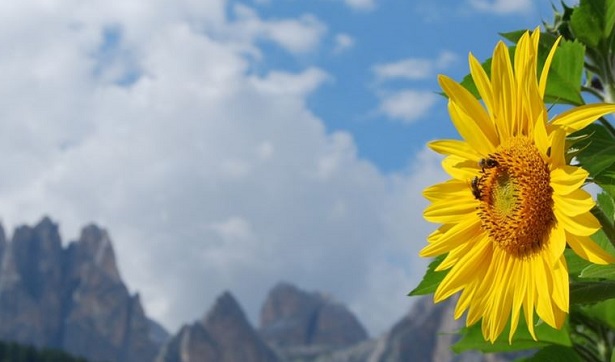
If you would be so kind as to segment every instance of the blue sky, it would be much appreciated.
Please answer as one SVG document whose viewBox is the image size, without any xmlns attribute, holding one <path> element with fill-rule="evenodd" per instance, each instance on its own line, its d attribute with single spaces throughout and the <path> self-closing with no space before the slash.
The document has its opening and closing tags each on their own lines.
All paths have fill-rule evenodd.
<svg viewBox="0 0 615 362">
<path fill-rule="evenodd" d="M 0 147 L 4 173 L 0 179 L 0 217 L 9 234 L 16 225 L 37 222 L 45 214 L 58 222 L 65 241 L 77 239 L 81 227 L 93 221 L 108 230 L 114 243 L 121 274 L 132 292 L 139 292 L 147 313 L 172 331 L 200 317 L 222 291 L 231 289 L 256 325 L 260 307 L 269 289 L 281 279 L 296 284 L 301 288 L 326 292 L 355 311 L 373 336 L 383 332 L 407 311 L 413 301 L 405 295 L 417 284 L 427 263 L 416 256 L 434 227 L 422 219 L 422 188 L 446 179 L 439 165 L 440 159 L 424 147 L 427 139 L 455 137 L 437 86 L 436 75 L 443 72 L 458 80 L 467 73 L 467 54 L 470 50 L 480 59 L 488 58 L 500 32 L 535 27 L 551 17 L 549 1 L 487 0 L 438 1 L 364 0 L 142 0 L 114 3 L 103 0 L 36 1 L 8 0 L 0 4 Z"/>
</svg>

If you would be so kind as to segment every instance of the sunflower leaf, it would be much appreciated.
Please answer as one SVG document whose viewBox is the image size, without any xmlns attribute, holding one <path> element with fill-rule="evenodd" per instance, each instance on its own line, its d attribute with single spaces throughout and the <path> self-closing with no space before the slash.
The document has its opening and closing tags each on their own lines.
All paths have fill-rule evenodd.
<svg viewBox="0 0 615 362">
<path fill-rule="evenodd" d="M 612 194 L 604 192 L 598 194 L 597 198 L 598 204 L 608 219 L 609 219 L 615 222 L 615 199 L 614 201 L 615 196 Z"/>
<path fill-rule="evenodd" d="M 433 260 L 429 265 L 427 270 L 422 280 L 417 287 L 407 294 L 410 296 L 417 296 L 422 295 L 431 294 L 435 292 L 437 287 L 449 271 L 442 271 L 436 272 L 435 269 L 444 259 L 446 255 L 440 255 Z"/>
<path fill-rule="evenodd" d="M 590 304 L 599 302 L 610 299 L 615 298 L 615 281 L 605 280 L 600 281 L 574 282 L 570 283 L 570 304 Z"/>
<path fill-rule="evenodd" d="M 516 360 L 516 362 L 536 362 L 547 361 L 570 362 L 580 362 L 582 361 L 573 348 L 557 345 L 551 345 L 545 347 L 540 350 L 534 355 L 529 357 Z"/>
<path fill-rule="evenodd" d="M 483 336 L 480 323 L 461 329 L 462 338 L 451 347 L 454 352 L 459 353 L 470 350 L 478 350 L 485 353 L 515 351 L 540 348 L 549 345 L 572 346 L 569 334 L 567 321 L 561 330 L 557 330 L 549 326 L 545 323 L 538 323 L 534 328 L 538 341 L 533 339 L 527 329 L 524 318 L 520 318 L 518 327 L 511 344 L 509 344 L 507 333 L 503 333 L 494 343 L 486 342 Z M 508 330 L 511 321 L 509 321 L 504 331 Z"/>
<path fill-rule="evenodd" d="M 581 94 L 581 88 L 585 50 L 582 44 L 576 41 L 567 41 L 563 40 L 560 44 L 558 49 L 555 54 L 549 72 L 545 97 L 548 100 L 558 103 L 567 103 L 575 105 L 580 105 L 584 103 Z"/>
<path fill-rule="evenodd" d="M 600 265 L 592 264 L 583 269 L 580 274 L 580 278 L 599 278 L 606 279 L 615 280 L 615 264 L 604 265 Z"/>
<path fill-rule="evenodd" d="M 615 329 L 615 299 L 609 300 L 594 304 L 595 305 L 583 306 L 581 309 L 584 314 L 590 317 L 598 319 L 607 324 L 611 329 Z"/>
<path fill-rule="evenodd" d="M 608 38 L 612 31 L 615 19 L 615 2 L 606 0 L 581 0 L 578 7 L 575 8 L 570 19 L 570 25 L 575 37 L 588 46 L 596 49 L 602 41 Z"/>
<path fill-rule="evenodd" d="M 572 135 L 574 137 L 586 134 L 591 134 L 590 138 L 580 140 L 574 145 L 582 151 L 576 156 L 583 168 L 587 170 L 593 178 L 595 182 L 607 191 L 613 188 L 615 184 L 615 144 L 614 140 L 608 131 L 604 126 L 594 123 L 577 132 Z"/>
</svg>

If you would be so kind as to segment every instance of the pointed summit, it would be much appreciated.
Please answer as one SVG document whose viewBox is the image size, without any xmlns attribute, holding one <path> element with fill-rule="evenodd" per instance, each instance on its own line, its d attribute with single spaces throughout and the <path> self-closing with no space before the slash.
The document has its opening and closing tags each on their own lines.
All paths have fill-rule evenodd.
<svg viewBox="0 0 615 362">
<path fill-rule="evenodd" d="M 197 321 L 191 325 L 182 327 L 179 333 L 168 342 L 158 357 L 157 362 L 200 362 L 204 361 L 235 362 L 278 362 L 278 357 L 260 338 L 254 329 L 249 323 L 242 309 L 230 292 L 224 292 L 216 301 L 213 306 L 201 321 Z"/>
</svg>

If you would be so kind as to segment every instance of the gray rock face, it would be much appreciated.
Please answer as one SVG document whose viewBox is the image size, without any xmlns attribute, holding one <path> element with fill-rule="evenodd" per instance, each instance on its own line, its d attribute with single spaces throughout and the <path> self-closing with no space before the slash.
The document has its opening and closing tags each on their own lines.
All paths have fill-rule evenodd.
<svg viewBox="0 0 615 362">
<path fill-rule="evenodd" d="M 63 249 L 57 225 L 45 218 L 35 227 L 22 226 L 15 231 L 12 242 L 5 247 L 4 232 L 0 238 L 0 250 L 3 254 L 0 270 L 0 339 L 16 341 L 42 347 L 59 348 L 94 361 L 152 361 L 161 345 L 150 337 L 150 322 L 145 315 L 138 295 L 131 296 L 120 277 L 110 239 L 107 232 L 93 225 L 85 227 L 79 240 Z"/>
<path fill-rule="evenodd" d="M 213 307 L 202 320 L 183 327 L 163 348 L 156 361 L 163 362 L 271 362 L 278 362 L 278 357 L 261 339 L 247 320 L 240 306 L 229 292 L 225 292 L 217 300 Z"/>
<path fill-rule="evenodd" d="M 358 343 L 367 339 L 367 333 L 365 329 L 353 314 L 345 307 L 318 293 L 308 293 L 286 283 L 280 283 L 271 290 L 261 310 L 260 332 L 265 340 L 278 348 L 301 347 L 343 348 Z"/>
<path fill-rule="evenodd" d="M 313 359 L 314 362 L 398 362 L 402 361 L 431 362 L 501 362 L 512 361 L 527 354 L 520 353 L 508 354 L 485 354 L 471 351 L 456 355 L 450 348 L 458 340 L 459 336 L 456 332 L 464 325 L 463 319 L 457 320 L 453 318 L 455 305 L 454 300 L 448 300 L 434 305 L 431 296 L 417 300 L 408 314 L 395 324 L 387 333 L 380 337 L 342 350 L 338 350 L 328 354 L 322 354 Z"/>
</svg>

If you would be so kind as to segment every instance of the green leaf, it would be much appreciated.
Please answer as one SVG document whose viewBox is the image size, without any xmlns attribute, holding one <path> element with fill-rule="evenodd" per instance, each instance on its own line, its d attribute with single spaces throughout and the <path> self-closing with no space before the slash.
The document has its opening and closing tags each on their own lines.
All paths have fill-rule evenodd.
<svg viewBox="0 0 615 362">
<path fill-rule="evenodd" d="M 579 6 L 574 10 L 570 20 L 570 26 L 576 38 L 588 46 L 595 48 L 597 47 L 602 37 L 602 31 L 604 27 L 604 16 L 605 0 L 585 0 L 580 2 Z"/>
<path fill-rule="evenodd" d="M 547 361 L 570 362 L 583 362 L 572 347 L 568 347 L 556 345 L 551 345 L 543 348 L 535 354 L 533 356 L 516 361 L 519 362 L 542 362 Z"/>
<path fill-rule="evenodd" d="M 583 45 L 576 41 L 567 41 L 563 40 L 555 54 L 549 72 L 545 97 L 548 101 L 560 103 L 567 103 L 575 105 L 580 105 L 584 103 L 580 91 L 581 87 L 585 52 Z M 543 40 L 541 36 L 541 49 L 544 48 L 549 39 Z M 550 48 L 541 50 L 544 53 L 543 64 Z"/>
<path fill-rule="evenodd" d="M 592 264 L 585 268 L 580 274 L 580 278 L 595 278 L 615 280 L 615 264 L 603 265 L 598 265 Z"/>
<path fill-rule="evenodd" d="M 612 31 L 615 19 L 615 2 L 608 0 L 581 0 L 578 7 L 574 9 L 573 13 L 570 20 L 570 25 L 575 37 L 588 46 L 594 48 L 598 47 L 602 40 L 608 39 Z"/>
<path fill-rule="evenodd" d="M 560 331 L 549 326 L 545 323 L 538 323 L 535 327 L 535 331 L 538 341 L 533 340 L 525 323 L 523 316 L 519 319 L 519 324 L 514 336 L 511 344 L 508 343 L 508 332 L 511 321 L 508 321 L 507 326 L 502 334 L 494 343 L 486 342 L 482 334 L 481 327 L 479 322 L 469 327 L 463 328 L 461 332 L 462 338 L 451 348 L 454 352 L 459 353 L 470 350 L 478 350 L 485 353 L 498 352 L 505 352 L 540 348 L 549 345 L 553 345 L 572 346 L 569 334 L 567 321 Z"/>
<path fill-rule="evenodd" d="M 603 192 L 599 194 L 598 193 L 597 198 L 598 204 L 608 219 L 615 221 L 615 201 L 614 199 L 615 195 L 605 192 Z"/>
<path fill-rule="evenodd" d="M 580 141 L 574 145 L 582 150 L 577 157 L 583 168 L 587 170 L 596 182 L 599 185 L 604 189 L 610 189 L 609 185 L 612 187 L 615 183 L 615 141 L 604 126 L 595 123 L 588 126 L 582 130 L 574 133 L 573 137 L 579 136 L 585 134 L 591 134 L 591 137 Z"/>
<path fill-rule="evenodd" d="M 416 296 L 430 294 L 434 293 L 437 287 L 446 275 L 449 270 L 436 272 L 435 269 L 444 259 L 446 255 L 441 255 L 436 258 L 430 263 L 426 272 L 422 280 L 417 287 L 410 292 L 407 296 Z"/>
<path fill-rule="evenodd" d="M 570 285 L 570 304 L 588 304 L 595 303 L 610 299 L 615 298 L 615 281 L 604 280 L 602 281 L 586 281 L 572 282 Z"/>
<path fill-rule="evenodd" d="M 609 300 L 594 304 L 595 305 L 583 306 L 581 309 L 585 314 L 591 317 L 598 319 L 608 325 L 610 328 L 615 329 L 615 299 L 611 299 Z"/>
</svg>

